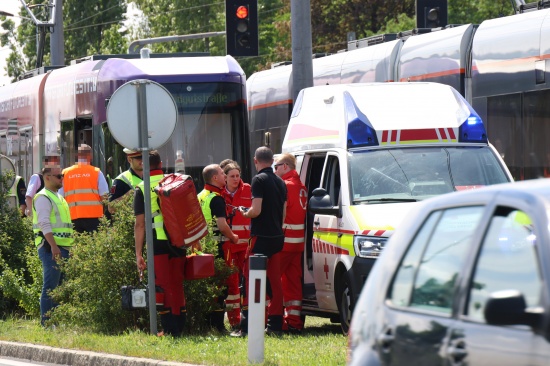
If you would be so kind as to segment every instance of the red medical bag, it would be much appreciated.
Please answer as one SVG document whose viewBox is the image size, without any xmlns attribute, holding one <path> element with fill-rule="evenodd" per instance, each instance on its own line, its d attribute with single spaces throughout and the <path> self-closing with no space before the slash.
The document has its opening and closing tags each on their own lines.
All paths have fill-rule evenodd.
<svg viewBox="0 0 550 366">
<path fill-rule="evenodd" d="M 207 235 L 208 231 L 208 227 L 200 206 L 193 181 L 190 176 L 176 173 L 166 175 L 155 189 L 160 201 L 160 206 L 168 236 L 172 245 L 179 247 L 191 245 Z"/>
<path fill-rule="evenodd" d="M 214 266 L 214 256 L 211 254 L 202 254 L 200 255 L 192 254 L 186 257 L 185 270 L 184 278 L 187 280 L 193 280 L 206 278 L 214 276 L 215 267 Z"/>
</svg>

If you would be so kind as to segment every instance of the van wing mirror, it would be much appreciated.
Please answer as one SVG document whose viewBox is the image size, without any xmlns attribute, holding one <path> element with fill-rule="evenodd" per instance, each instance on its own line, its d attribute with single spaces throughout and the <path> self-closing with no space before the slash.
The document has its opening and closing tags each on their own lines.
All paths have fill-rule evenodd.
<svg viewBox="0 0 550 366">
<path fill-rule="evenodd" d="M 504 290 L 491 293 L 489 298 L 486 303 L 484 311 L 484 317 L 488 324 L 501 326 L 510 325 L 526 325 L 534 327 L 540 324 L 544 313 L 543 309 L 539 307 L 533 308 L 527 308 L 525 299 L 521 292 L 514 290 Z"/>
<path fill-rule="evenodd" d="M 312 191 L 312 196 L 309 201 L 309 211 L 315 214 L 330 215 L 342 217 L 341 210 L 339 206 L 333 206 L 331 201 L 331 197 L 324 188 L 317 188 Z"/>
</svg>

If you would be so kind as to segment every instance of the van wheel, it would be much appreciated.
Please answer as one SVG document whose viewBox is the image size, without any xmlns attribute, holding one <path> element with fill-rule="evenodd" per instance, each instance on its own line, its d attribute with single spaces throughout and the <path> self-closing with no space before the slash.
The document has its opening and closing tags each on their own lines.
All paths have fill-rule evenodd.
<svg viewBox="0 0 550 366">
<path fill-rule="evenodd" d="M 342 275 L 339 295 L 338 308 L 340 316 L 340 322 L 343 334 L 347 335 L 349 330 L 353 309 L 355 305 L 353 299 L 352 289 L 350 283 L 346 275 Z"/>
</svg>

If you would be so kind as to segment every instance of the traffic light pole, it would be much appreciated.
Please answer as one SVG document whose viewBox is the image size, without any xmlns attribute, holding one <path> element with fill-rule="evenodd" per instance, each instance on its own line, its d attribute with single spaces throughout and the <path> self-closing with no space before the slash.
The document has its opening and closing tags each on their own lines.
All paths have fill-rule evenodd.
<svg viewBox="0 0 550 366">
<path fill-rule="evenodd" d="M 300 91 L 304 88 L 313 86 L 312 54 L 311 15 L 310 0 L 291 0 L 291 21 L 292 43 L 292 63 L 293 101 L 295 101 Z"/>
</svg>

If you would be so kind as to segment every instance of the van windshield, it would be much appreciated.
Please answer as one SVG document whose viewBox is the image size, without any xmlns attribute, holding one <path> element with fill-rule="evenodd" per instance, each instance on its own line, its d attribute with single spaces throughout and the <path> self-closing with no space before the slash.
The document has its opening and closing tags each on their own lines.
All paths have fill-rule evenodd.
<svg viewBox="0 0 550 366">
<path fill-rule="evenodd" d="M 351 196 L 353 203 L 370 202 L 383 202 L 419 200 L 450 192 L 476 188 L 493 184 L 504 183 L 509 181 L 503 168 L 491 149 L 487 146 L 476 147 L 446 147 L 396 148 L 381 150 L 369 150 L 353 151 L 349 153 L 349 165 L 351 181 Z"/>
</svg>

